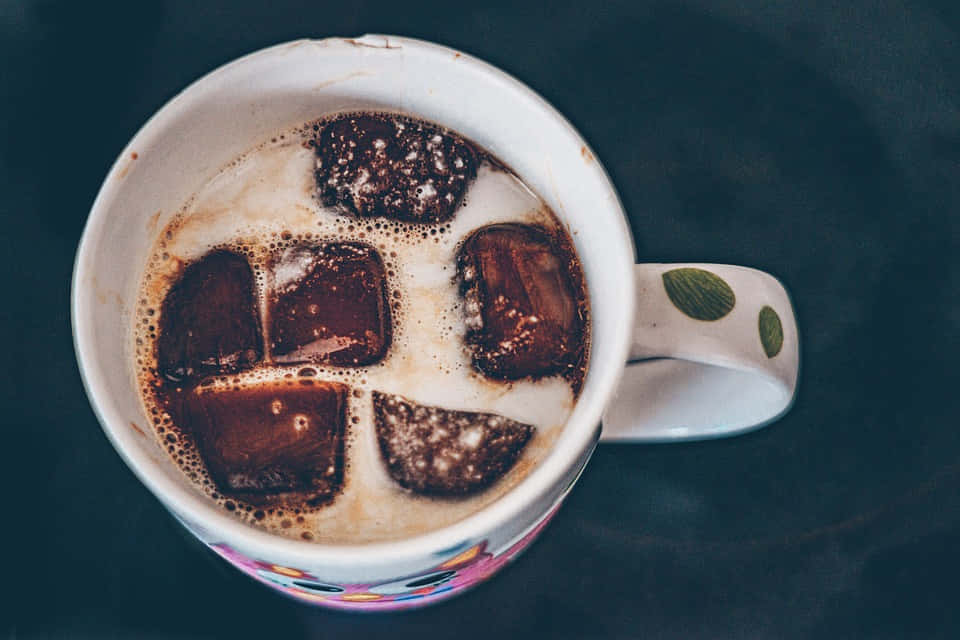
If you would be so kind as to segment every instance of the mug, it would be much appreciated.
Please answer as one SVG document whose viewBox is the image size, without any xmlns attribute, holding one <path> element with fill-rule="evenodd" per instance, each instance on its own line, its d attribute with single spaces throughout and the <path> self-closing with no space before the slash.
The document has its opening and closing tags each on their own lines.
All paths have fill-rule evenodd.
<svg viewBox="0 0 960 640">
<path fill-rule="evenodd" d="M 798 335 L 790 300 L 782 285 L 771 276 L 742 266 L 635 264 L 631 232 L 613 184 L 587 143 L 558 112 L 525 85 L 486 63 L 443 46 L 400 37 L 371 35 L 352 39 L 301 40 L 268 48 L 234 61 L 201 78 L 169 102 L 141 128 L 111 168 L 92 207 L 76 256 L 71 303 L 76 354 L 88 396 L 110 442 L 142 482 L 188 530 L 231 564 L 256 579 L 301 601 L 351 610 L 385 610 L 419 606 L 455 595 L 491 576 L 531 542 L 545 526 L 579 476 L 599 440 L 668 441 L 734 434 L 766 424 L 789 409 L 798 374 Z M 135 382 L 131 330 L 138 283 L 154 238 L 186 198 L 233 158 L 276 132 L 332 112 L 365 109 L 402 111 L 439 123 L 490 149 L 545 200 L 567 227 L 579 254 L 591 303 L 591 355 L 581 394 L 552 451 L 520 484 L 491 505 L 454 524 L 405 540 L 364 544 L 321 544 L 284 538 L 243 523 L 194 488 L 153 437 Z"/>
</svg>

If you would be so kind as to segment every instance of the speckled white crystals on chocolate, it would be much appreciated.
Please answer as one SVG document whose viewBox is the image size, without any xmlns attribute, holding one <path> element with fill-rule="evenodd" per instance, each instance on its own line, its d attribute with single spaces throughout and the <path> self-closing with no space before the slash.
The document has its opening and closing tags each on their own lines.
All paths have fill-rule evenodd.
<svg viewBox="0 0 960 640">
<path fill-rule="evenodd" d="M 468 143 L 452 133 L 425 122 L 384 114 L 344 114 L 318 126 L 313 143 L 316 155 L 316 178 L 319 195 L 325 205 L 340 205 L 361 218 L 378 216 L 409 222 L 434 223 L 446 221 L 453 215 L 477 170 L 477 153 Z"/>
<path fill-rule="evenodd" d="M 384 461 L 392 478 L 400 485 L 417 493 L 440 496 L 455 496 L 473 493 L 493 483 L 512 467 L 534 432 L 534 427 L 495 414 L 448 410 L 438 407 L 420 405 L 398 395 L 373 392 L 374 411 L 377 437 Z"/>
</svg>

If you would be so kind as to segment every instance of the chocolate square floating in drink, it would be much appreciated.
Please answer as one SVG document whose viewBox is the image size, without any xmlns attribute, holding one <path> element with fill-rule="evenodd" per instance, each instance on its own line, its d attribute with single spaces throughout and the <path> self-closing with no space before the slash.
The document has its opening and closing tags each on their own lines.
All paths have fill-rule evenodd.
<svg viewBox="0 0 960 640">
<path fill-rule="evenodd" d="M 376 114 L 354 114 L 340 116 L 321 125 L 313 141 L 316 155 L 316 182 L 321 200 L 329 206 L 337 204 L 362 217 L 378 216 L 410 222 L 436 223 L 449 219 L 462 199 L 469 183 L 476 175 L 477 155 L 470 145 L 454 134 L 422 121 Z"/>
<path fill-rule="evenodd" d="M 263 345 L 252 271 L 245 258 L 231 251 L 219 250 L 210 253 L 186 267 L 178 281 L 171 287 L 162 304 L 158 330 L 157 347 L 158 372 L 169 382 L 184 382 L 205 376 L 236 372 L 249 367 L 262 359 Z"/>
<path fill-rule="evenodd" d="M 270 336 L 273 359 L 280 363 L 316 362 L 344 366 L 361 366 L 379 362 L 385 355 L 391 342 L 391 321 L 384 265 L 377 251 L 368 245 L 353 243 L 330 243 L 314 246 L 299 246 L 287 249 L 273 265 L 273 290 L 269 300 Z"/>
<path fill-rule="evenodd" d="M 223 389 L 200 386 L 189 393 L 184 404 L 185 429 L 194 436 L 201 456 L 217 488 L 224 494 L 258 504 L 287 493 L 314 506 L 333 498 L 342 486 L 347 386 L 338 383 L 304 380 L 293 384 L 273 383 L 247 387 Z"/>
<path fill-rule="evenodd" d="M 490 378 L 511 380 L 560 373 L 576 376 L 583 357 L 586 301 L 580 280 L 578 264 L 571 249 L 564 247 L 555 235 L 535 226 L 508 223 L 490 225 L 473 232 L 463 243 L 458 255 L 458 267 L 467 327 L 467 341 L 471 349 L 475 367 Z"/>
<path fill-rule="evenodd" d="M 373 397 L 375 424 L 380 450 L 390 475 L 400 485 L 419 494 L 442 496 L 458 496 L 474 493 L 494 483 L 510 470 L 534 432 L 534 427 L 495 414 L 448 410 L 439 407 L 420 405 L 400 396 L 374 392 Z"/>
</svg>

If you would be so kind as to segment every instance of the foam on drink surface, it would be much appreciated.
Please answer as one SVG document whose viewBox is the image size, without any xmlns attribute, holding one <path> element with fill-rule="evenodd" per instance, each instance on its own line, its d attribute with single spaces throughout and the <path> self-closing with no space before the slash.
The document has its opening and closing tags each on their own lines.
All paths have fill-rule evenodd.
<svg viewBox="0 0 960 640">
<path fill-rule="evenodd" d="M 314 152 L 304 142 L 308 127 L 273 138 L 229 164 L 190 198 L 159 236 L 143 276 L 133 334 L 139 385 L 159 442 L 197 488 L 243 520 L 277 534 L 320 542 L 353 543 L 398 539 L 440 528 L 478 511 L 517 485 L 548 452 L 562 429 L 576 401 L 570 382 L 560 376 L 507 382 L 488 380 L 474 369 L 464 342 L 466 328 L 456 278 L 456 252 L 461 241 L 476 228 L 499 222 L 521 222 L 561 230 L 560 224 L 546 205 L 512 173 L 484 159 L 456 214 L 448 222 L 430 225 L 412 224 L 377 218 L 357 218 L 321 204 L 316 197 Z M 349 384 L 346 460 L 343 489 L 330 504 L 310 509 L 258 508 L 218 494 L 189 435 L 180 431 L 160 401 L 156 367 L 157 318 L 164 296 L 186 265 L 218 247 L 227 247 L 248 257 L 260 291 L 262 327 L 269 332 L 265 306 L 271 277 L 289 281 L 310 269 L 308 254 L 292 252 L 290 261 L 267 268 L 285 248 L 323 241 L 363 242 L 376 247 L 386 266 L 393 321 L 393 341 L 383 361 L 366 367 L 339 367 L 301 364 L 286 366 L 266 361 L 247 371 L 205 382 L 213 387 L 236 388 L 271 381 L 293 381 L 306 377 Z M 389 476 L 378 448 L 371 398 L 373 390 L 448 409 L 494 413 L 537 428 L 516 464 L 500 480 L 479 494 L 458 498 L 425 497 L 401 488 Z"/>
</svg>

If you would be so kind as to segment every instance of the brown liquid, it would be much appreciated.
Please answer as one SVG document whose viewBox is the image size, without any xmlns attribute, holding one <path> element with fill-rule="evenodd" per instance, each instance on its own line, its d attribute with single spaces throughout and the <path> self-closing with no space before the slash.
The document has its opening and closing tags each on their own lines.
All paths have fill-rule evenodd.
<svg viewBox="0 0 960 640">
<path fill-rule="evenodd" d="M 316 146 L 333 126 L 323 123 L 298 130 L 301 142 L 266 144 L 230 165 L 215 181 L 200 191 L 164 230 L 145 276 L 137 327 L 138 355 L 144 399 L 162 443 L 191 479 L 227 509 L 279 533 L 323 541 L 355 542 L 402 537 L 443 526 L 485 506 L 520 481 L 556 439 L 580 387 L 588 352 L 587 305 L 580 268 L 567 235 L 551 212 L 486 153 L 424 122 L 375 116 L 377 135 L 357 134 L 368 146 L 349 147 L 349 135 L 339 142 L 355 154 L 332 191 L 323 189 L 331 154 Z M 377 163 L 381 151 L 391 160 L 380 164 L 402 173 L 412 145 L 432 154 L 429 167 L 419 158 L 404 182 L 389 184 L 389 175 L 367 191 L 357 177 Z M 374 412 L 373 398 L 398 397 L 403 414 Z M 467 168 L 446 179 L 437 173 L 445 164 L 454 165 L 469 150 Z M 303 177 L 306 151 L 316 155 L 314 174 Z M 396 139 L 383 142 L 383 119 L 393 124 Z M 420 205 L 397 208 L 397 194 Z M 409 224 L 403 210 L 430 224 Z M 406 431 L 393 428 L 398 417 L 405 419 Z M 452 193 L 458 208 L 447 208 Z M 408 450 L 418 458 L 401 459 Z"/>
</svg>

